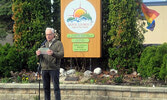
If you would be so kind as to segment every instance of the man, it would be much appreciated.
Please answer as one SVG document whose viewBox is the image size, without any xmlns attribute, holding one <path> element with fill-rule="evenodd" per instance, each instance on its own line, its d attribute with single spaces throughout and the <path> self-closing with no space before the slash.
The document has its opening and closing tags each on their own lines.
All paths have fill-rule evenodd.
<svg viewBox="0 0 167 100">
<path fill-rule="evenodd" d="M 42 54 L 42 51 L 41 53 L 40 49 L 36 51 L 36 55 L 40 58 L 41 62 L 42 72 L 43 86 L 44 90 L 45 100 L 50 100 L 51 96 L 50 95 L 50 81 L 52 80 L 54 88 L 55 100 L 61 100 L 59 84 L 59 72 L 61 60 L 62 57 L 63 59 L 64 53 L 64 49 L 61 41 L 57 40 L 55 37 L 54 32 L 55 32 L 53 28 L 46 28 L 45 32 L 46 38 L 47 41 L 40 47 L 43 48 L 49 48 L 46 53 L 47 54 Z"/>
</svg>

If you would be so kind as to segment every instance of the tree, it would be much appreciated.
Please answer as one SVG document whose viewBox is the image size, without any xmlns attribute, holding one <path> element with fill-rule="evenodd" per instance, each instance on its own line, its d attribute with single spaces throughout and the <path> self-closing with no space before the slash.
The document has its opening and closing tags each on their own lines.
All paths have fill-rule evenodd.
<svg viewBox="0 0 167 100">
<path fill-rule="evenodd" d="M 36 63 L 37 61 L 35 56 L 35 52 L 44 39 L 45 39 L 43 34 L 42 36 L 42 32 L 44 35 L 45 28 L 51 24 L 51 5 L 50 0 L 13 0 L 13 3 L 12 8 L 13 14 L 12 18 L 14 21 L 13 32 L 14 30 L 14 43 L 20 53 L 23 53 L 24 57 L 23 56 L 22 66 L 25 66 L 22 68 L 28 68 L 32 70 L 35 70 Z"/>
<path fill-rule="evenodd" d="M 11 11 L 12 5 L 12 1 L 10 0 L 1 0 L 0 3 L 0 39 L 4 39 L 7 35 L 8 33 L 12 33 L 11 29 L 12 31 L 12 28 L 13 22 L 11 18 L 12 14 L 12 9 Z"/>
<path fill-rule="evenodd" d="M 108 42 L 107 40 L 109 46 L 110 46 L 108 50 L 109 54 L 109 67 L 112 68 L 118 69 L 120 74 L 127 73 L 131 72 L 132 70 L 136 70 L 137 67 L 139 62 L 139 57 L 142 50 L 142 46 L 144 38 L 143 33 L 144 32 L 142 27 L 143 25 L 143 23 L 138 23 L 143 21 L 139 21 L 141 17 L 139 16 L 141 15 L 140 0 L 110 0 L 109 13 L 109 19 L 110 29 L 108 33 L 109 38 Z"/>
</svg>

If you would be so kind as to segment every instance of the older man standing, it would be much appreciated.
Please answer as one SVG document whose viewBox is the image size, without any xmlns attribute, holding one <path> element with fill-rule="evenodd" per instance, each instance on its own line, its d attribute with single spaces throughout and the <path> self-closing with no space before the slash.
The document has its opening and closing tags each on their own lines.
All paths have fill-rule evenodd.
<svg viewBox="0 0 167 100">
<path fill-rule="evenodd" d="M 41 50 L 40 49 L 36 51 L 36 54 L 39 58 L 40 56 L 41 62 L 42 72 L 43 86 L 44 90 L 45 100 L 50 100 L 51 96 L 50 91 L 50 81 L 52 80 L 53 82 L 55 98 L 55 100 L 61 100 L 59 84 L 59 72 L 61 60 L 61 58 L 65 57 L 64 56 L 64 49 L 61 41 L 57 40 L 55 37 L 54 32 L 55 32 L 53 28 L 46 28 L 45 32 L 46 38 L 47 41 L 45 42 L 41 48 L 49 48 L 46 53 L 47 54 L 42 54 Z"/>
</svg>

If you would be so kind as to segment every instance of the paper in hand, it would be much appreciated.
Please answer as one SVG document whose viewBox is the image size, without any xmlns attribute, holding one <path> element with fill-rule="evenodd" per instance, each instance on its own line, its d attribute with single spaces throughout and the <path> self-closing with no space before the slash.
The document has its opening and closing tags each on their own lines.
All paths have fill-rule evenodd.
<svg viewBox="0 0 167 100">
<path fill-rule="evenodd" d="M 41 54 L 47 54 L 47 50 L 48 52 L 49 48 L 39 48 L 39 49 L 41 52 Z"/>
</svg>

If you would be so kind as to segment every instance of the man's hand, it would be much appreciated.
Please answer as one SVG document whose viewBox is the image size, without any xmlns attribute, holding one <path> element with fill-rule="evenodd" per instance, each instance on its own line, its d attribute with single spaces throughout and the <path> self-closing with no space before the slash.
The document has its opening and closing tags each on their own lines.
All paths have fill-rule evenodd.
<svg viewBox="0 0 167 100">
<path fill-rule="evenodd" d="M 41 53 L 41 51 L 39 50 L 38 51 L 37 49 L 36 54 L 38 57 Z"/>
<path fill-rule="evenodd" d="M 48 50 L 47 53 L 49 55 L 53 55 L 53 51 L 52 50 Z"/>
</svg>

